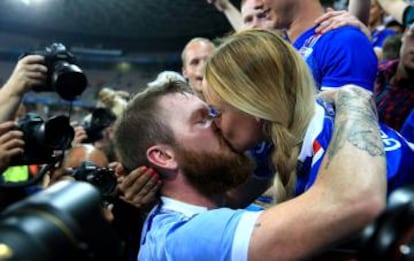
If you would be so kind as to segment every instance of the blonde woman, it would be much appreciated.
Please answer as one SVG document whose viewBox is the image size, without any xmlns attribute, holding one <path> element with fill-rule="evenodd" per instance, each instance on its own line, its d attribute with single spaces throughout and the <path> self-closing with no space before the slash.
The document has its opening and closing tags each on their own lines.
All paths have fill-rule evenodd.
<svg viewBox="0 0 414 261">
<path fill-rule="evenodd" d="M 203 92 L 207 101 L 217 112 L 215 123 L 234 150 L 242 152 L 252 148 L 260 142 L 267 141 L 276 144 L 271 157 L 277 172 L 273 188 L 278 203 L 304 192 L 313 184 L 324 154 L 332 136 L 334 123 L 334 109 L 327 103 L 317 99 L 314 81 L 303 59 L 289 44 L 273 32 L 262 30 L 252 30 L 238 33 L 226 39 L 206 64 Z M 414 183 L 414 175 L 408 175 L 414 168 L 414 153 L 407 142 L 394 131 L 381 125 L 382 139 L 387 151 L 388 189 L 390 191 L 406 183 Z M 355 140 L 353 144 L 359 146 L 356 138 L 372 139 L 372 133 L 361 132 L 366 123 L 362 121 L 354 127 L 353 134 L 348 137 L 350 141 Z M 363 149 L 374 155 L 382 149 L 373 145 Z M 360 89 L 361 95 L 370 95 L 365 90 Z M 350 159 L 357 164 L 364 164 L 356 159 Z M 371 117 L 367 120 L 378 120 Z M 338 147 L 344 144 L 333 144 Z"/>
</svg>

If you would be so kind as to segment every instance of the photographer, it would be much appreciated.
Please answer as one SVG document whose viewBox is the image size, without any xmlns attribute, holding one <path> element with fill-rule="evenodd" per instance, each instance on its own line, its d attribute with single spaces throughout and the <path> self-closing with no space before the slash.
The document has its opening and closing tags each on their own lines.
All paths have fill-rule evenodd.
<svg viewBox="0 0 414 261">
<path fill-rule="evenodd" d="M 18 61 L 11 76 L 0 90 L 0 122 L 13 119 L 25 93 L 29 91 L 35 86 L 39 86 L 45 83 L 47 76 L 48 68 L 43 64 L 44 60 L 44 57 L 39 55 L 27 55 Z"/>
<path fill-rule="evenodd" d="M 154 177 L 150 175 L 144 175 L 144 172 L 137 171 L 133 171 L 128 177 L 124 177 L 125 173 L 119 163 L 116 167 L 116 173 L 123 190 L 126 186 L 134 184 L 134 188 L 139 187 L 153 187 L 154 189 L 147 191 L 143 189 L 133 197 L 134 202 L 139 202 L 142 204 L 133 204 L 129 194 L 122 195 L 120 200 L 113 192 L 113 197 L 110 203 L 102 210 L 106 220 L 110 221 L 117 234 L 124 243 L 124 250 L 122 260 L 129 260 L 136 257 L 138 252 L 140 232 L 143 224 L 144 218 L 142 210 L 143 205 L 149 204 L 155 193 L 160 187 L 153 184 L 158 184 L 158 177 Z M 60 168 L 55 170 L 50 175 L 50 179 L 49 186 L 50 186 L 62 180 L 72 179 L 83 180 L 86 176 L 90 183 L 96 183 L 90 179 L 93 176 L 97 177 L 99 172 L 100 178 L 94 180 L 103 181 L 102 175 L 110 175 L 109 163 L 105 154 L 100 150 L 90 144 L 80 144 L 67 151 Z M 94 186 L 100 187 L 101 194 L 105 197 L 103 194 L 108 194 L 108 188 L 112 188 L 111 181 L 108 176 L 107 182 L 100 182 Z M 86 169 L 84 163 L 86 161 L 95 165 L 97 169 Z M 129 182 L 120 182 L 124 179 L 131 181 Z M 82 175 L 73 175 L 74 171 Z M 84 176 L 82 172 L 86 172 Z"/>
</svg>

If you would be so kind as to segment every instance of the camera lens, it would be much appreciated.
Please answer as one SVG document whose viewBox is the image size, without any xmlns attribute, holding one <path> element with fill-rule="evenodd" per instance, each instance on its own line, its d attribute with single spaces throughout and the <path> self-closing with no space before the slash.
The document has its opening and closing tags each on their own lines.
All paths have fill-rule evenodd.
<svg viewBox="0 0 414 261">
<path fill-rule="evenodd" d="M 44 134 L 44 144 L 46 144 L 52 149 L 65 149 L 69 147 L 72 140 L 74 136 L 74 130 L 70 125 L 68 117 L 63 115 L 59 115 L 51 118 L 45 123 Z"/>
<path fill-rule="evenodd" d="M 86 89 L 87 85 L 87 79 L 85 75 L 82 71 L 77 65 L 68 63 L 69 62 L 61 61 L 56 63 L 51 80 L 52 82 L 52 86 L 61 97 L 66 100 L 74 100 L 78 96 Z"/>
</svg>

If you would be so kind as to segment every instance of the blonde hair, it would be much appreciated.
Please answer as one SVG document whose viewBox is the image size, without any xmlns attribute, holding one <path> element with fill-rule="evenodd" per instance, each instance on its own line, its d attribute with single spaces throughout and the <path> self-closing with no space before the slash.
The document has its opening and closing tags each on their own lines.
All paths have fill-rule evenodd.
<svg viewBox="0 0 414 261">
<path fill-rule="evenodd" d="M 98 94 L 98 100 L 97 107 L 102 107 L 108 109 L 115 115 L 118 117 L 123 113 L 127 106 L 128 101 L 127 103 L 126 97 L 127 93 L 120 91 L 116 91 L 110 88 L 105 87 L 100 90 Z"/>
<path fill-rule="evenodd" d="M 264 120 L 265 134 L 269 136 L 275 145 L 275 149 L 272 155 L 272 161 L 278 172 L 275 179 L 274 186 L 277 202 L 281 202 L 293 196 L 296 183 L 296 171 L 297 159 L 306 129 L 314 113 L 316 88 L 314 81 L 302 57 L 284 40 L 274 32 L 254 29 L 237 33 L 224 40 L 222 45 L 217 49 L 206 65 L 205 78 L 209 84 L 208 94 L 217 98 L 246 113 Z"/>
</svg>

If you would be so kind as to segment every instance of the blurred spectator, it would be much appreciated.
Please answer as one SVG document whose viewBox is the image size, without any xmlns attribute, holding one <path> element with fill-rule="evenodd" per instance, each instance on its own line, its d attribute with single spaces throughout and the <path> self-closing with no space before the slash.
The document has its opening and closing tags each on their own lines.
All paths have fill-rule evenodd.
<svg viewBox="0 0 414 261">
<path fill-rule="evenodd" d="M 404 26 L 391 16 L 387 16 L 385 19 L 385 27 L 388 29 L 394 30 L 397 34 L 402 34 L 404 32 L 405 28 Z"/>
<path fill-rule="evenodd" d="M 128 204 L 122 200 L 114 199 L 114 202 L 104 208 L 104 214 L 107 220 L 111 222 L 124 244 L 124 250 L 122 260 L 128 261 L 129 260 L 135 259 L 138 253 L 139 243 L 139 237 L 143 222 L 144 215 L 142 209 L 142 205 L 138 207 Z M 93 146 L 89 144 L 81 144 L 70 149 L 66 154 L 60 167 L 52 172 L 50 175 L 50 181 L 48 187 L 61 180 L 69 179 L 73 179 L 69 173 L 75 169 L 78 168 L 86 161 L 93 163 L 98 168 L 108 168 L 109 164 L 108 159 L 104 153 Z M 135 195 L 137 201 L 141 201 L 145 202 L 149 197 L 153 199 L 154 195 L 144 190 L 141 190 L 141 194 Z M 148 180 L 145 176 L 144 179 L 135 180 L 135 182 L 148 186 Z M 154 185 L 156 185 L 158 181 L 154 180 Z M 130 175 L 137 176 L 134 172 Z"/>
<path fill-rule="evenodd" d="M 25 110 L 22 100 L 24 95 L 34 87 L 40 85 L 44 84 L 46 79 L 47 67 L 43 65 L 44 57 L 37 55 L 28 55 L 18 61 L 11 75 L 0 91 L 0 119 L 1 129 L 0 134 L 1 152 L 0 169 L 4 174 L 5 181 L 24 181 L 28 179 L 31 174 L 37 174 L 37 168 L 30 168 L 30 166 L 16 166 L 8 168 L 12 157 L 22 154 L 24 148 L 23 133 L 15 128 L 18 126 L 12 122 L 6 122 L 9 120 L 16 120 Z"/>
<path fill-rule="evenodd" d="M 401 39 L 402 35 L 400 34 L 396 34 L 390 36 L 385 39 L 383 45 L 382 49 L 383 55 L 383 60 L 386 61 L 394 60 L 399 58 L 400 51 L 402 43 Z"/>
<path fill-rule="evenodd" d="M 376 0 L 371 0 L 370 14 L 369 21 L 369 28 L 371 32 L 371 41 L 379 61 L 382 60 L 383 55 L 382 51 L 383 45 L 384 40 L 389 36 L 396 34 L 397 33 L 393 30 L 386 28 L 384 24 L 385 12 Z"/>
<path fill-rule="evenodd" d="M 101 107 L 109 109 L 112 113 L 118 117 L 119 116 L 120 116 L 126 107 L 130 94 L 124 91 L 116 91 L 110 88 L 103 88 L 99 91 L 98 95 L 97 106 L 99 108 Z"/>
<path fill-rule="evenodd" d="M 404 122 L 414 106 L 414 25 L 413 25 L 407 29 L 402 39 L 402 44 L 400 52 L 400 59 L 389 61 L 380 65 L 375 88 L 375 98 L 378 110 L 380 120 L 396 130 L 400 130 Z"/>
<path fill-rule="evenodd" d="M 242 17 L 247 9 L 243 7 L 251 6 L 256 12 L 260 11 L 265 18 L 273 20 L 275 29 L 287 29 L 287 33 L 290 40 L 294 46 L 301 54 L 307 62 L 312 72 L 317 85 L 318 89 L 326 89 L 339 87 L 348 84 L 355 84 L 372 91 L 376 73 L 377 61 L 371 45 L 369 41 L 359 29 L 349 26 L 344 26 L 344 22 L 338 23 L 334 30 L 320 34 L 320 25 L 314 23 L 325 13 L 319 1 L 315 0 L 303 1 L 284 1 L 282 2 L 270 0 L 244 0 L 242 3 Z M 325 18 L 318 21 L 326 20 L 323 24 L 323 26 L 332 29 L 329 24 L 332 20 L 327 20 Z M 272 10 L 268 13 L 269 8 Z"/>
<path fill-rule="evenodd" d="M 203 79 L 204 67 L 207 59 L 213 52 L 215 48 L 214 44 L 209 40 L 205 38 L 198 37 L 192 39 L 187 43 L 182 52 L 181 59 L 182 57 L 182 73 L 184 77 L 188 80 L 189 84 L 196 94 L 200 97 L 202 97 L 201 88 L 201 84 Z"/>
</svg>

